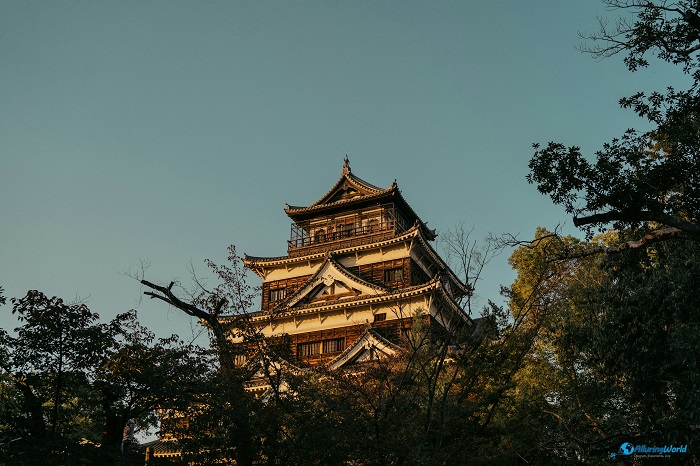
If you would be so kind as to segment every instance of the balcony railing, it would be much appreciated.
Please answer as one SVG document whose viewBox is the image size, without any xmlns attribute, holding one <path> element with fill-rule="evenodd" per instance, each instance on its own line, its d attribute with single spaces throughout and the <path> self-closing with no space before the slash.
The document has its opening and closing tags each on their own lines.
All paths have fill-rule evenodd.
<svg viewBox="0 0 700 466">
<path fill-rule="evenodd" d="M 291 224 L 291 236 L 288 242 L 288 253 L 293 256 L 321 252 L 383 240 L 405 231 L 408 227 L 407 223 L 403 216 L 394 208 L 393 204 L 369 209 L 347 212 L 341 215 L 318 218 Z"/>
</svg>

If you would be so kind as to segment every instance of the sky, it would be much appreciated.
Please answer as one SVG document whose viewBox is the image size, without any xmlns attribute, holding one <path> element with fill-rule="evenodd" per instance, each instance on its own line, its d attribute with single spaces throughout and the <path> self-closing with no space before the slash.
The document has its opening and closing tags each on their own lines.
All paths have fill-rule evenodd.
<svg viewBox="0 0 700 466">
<path fill-rule="evenodd" d="M 596 0 L 506 2 L 322 1 L 28 1 L 0 0 L 0 283 L 7 297 L 22 297 L 32 288 L 68 301 L 81 300 L 106 320 L 135 307 L 142 322 L 164 338 L 175 332 L 188 341 L 200 333 L 194 323 L 162 302 L 141 299 L 142 287 L 125 273 L 138 271 L 140 261 L 148 261 L 147 279 L 164 284 L 174 279 L 189 283 L 188 263 L 204 274 L 204 259 L 225 263 L 228 244 L 235 244 L 239 252 L 257 256 L 284 256 L 291 228 L 283 205 L 308 205 L 322 196 L 339 178 L 346 153 L 354 174 L 377 186 L 387 187 L 396 179 L 403 195 L 419 216 L 440 233 L 462 222 L 480 244 L 485 235 L 509 233 L 531 239 L 537 226 L 564 224 L 564 232 L 578 234 L 566 213 L 525 181 L 533 143 L 556 141 L 581 147 L 588 155 L 630 127 L 645 126 L 632 112 L 618 108 L 618 100 L 639 90 L 663 89 L 681 74 L 670 66 L 657 66 L 632 74 L 625 69 L 620 56 L 600 61 L 578 51 L 579 33 L 597 30 L 597 17 L 617 18 Z M 498 291 L 514 279 L 506 251 L 490 261 L 476 290 L 482 303 L 489 299 L 502 304 Z M 18 325 L 9 303 L 0 307 L 0 327 L 10 330 Z M 259 285 L 259 279 L 251 272 L 249 283 Z"/>
</svg>

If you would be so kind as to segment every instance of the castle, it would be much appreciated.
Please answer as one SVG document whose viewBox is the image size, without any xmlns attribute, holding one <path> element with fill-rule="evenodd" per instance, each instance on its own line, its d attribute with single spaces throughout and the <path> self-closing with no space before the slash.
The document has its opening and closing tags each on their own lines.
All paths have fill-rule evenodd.
<svg viewBox="0 0 700 466">
<path fill-rule="evenodd" d="M 285 211 L 292 221 L 286 256 L 262 257 L 245 256 L 243 264 L 262 279 L 261 310 L 245 315 L 245 321 L 261 336 L 288 342 L 287 361 L 276 357 L 266 371 L 257 369 L 245 385 L 246 392 L 265 398 L 270 392 L 270 374 L 284 368 L 295 372 L 314 367 L 323 367 L 329 370 L 358 369 L 364 363 L 395 355 L 405 344 L 418 318 L 437 338 L 443 332 L 452 333 L 464 327 L 478 327 L 458 303 L 472 292 L 470 286 L 462 282 L 431 246 L 437 235 L 427 227 L 405 200 L 395 181 L 385 190 L 354 176 L 346 156 L 339 180 L 319 200 L 305 207 L 287 205 Z M 179 449 L 167 439 L 149 444 L 149 455 L 155 457 L 180 457 Z M 243 358 L 238 363 L 255 366 L 262 360 L 254 357 L 251 361 Z M 238 320 L 240 316 L 221 316 L 220 321 Z"/>
<path fill-rule="evenodd" d="M 437 235 L 427 227 L 405 200 L 395 181 L 385 190 L 373 185 L 354 175 L 346 155 L 339 180 L 319 199 L 309 206 L 286 206 L 285 211 L 292 221 L 286 257 L 244 257 L 244 264 L 262 279 L 261 309 L 249 315 L 249 322 L 265 337 L 288 336 L 293 361 L 286 361 L 297 367 L 324 365 L 333 371 L 361 362 L 392 355 L 400 348 L 403 336 L 410 332 L 416 318 L 424 319 L 433 330 L 454 330 L 472 321 L 457 303 L 471 292 L 470 287 L 459 279 L 430 245 Z"/>
</svg>

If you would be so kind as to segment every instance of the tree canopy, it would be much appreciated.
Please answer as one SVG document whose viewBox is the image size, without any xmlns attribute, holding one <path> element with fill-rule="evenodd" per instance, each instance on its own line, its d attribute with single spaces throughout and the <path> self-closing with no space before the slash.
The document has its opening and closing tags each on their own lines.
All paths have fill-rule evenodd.
<svg viewBox="0 0 700 466">
<path fill-rule="evenodd" d="M 663 61 L 673 64 L 691 82 L 686 89 L 668 88 L 649 94 L 642 92 L 620 99 L 620 105 L 635 112 L 651 129 L 644 131 L 629 130 L 587 158 L 578 147 L 550 141 L 544 148 L 536 143 L 528 180 L 573 216 L 573 224 L 585 230 L 587 242 L 539 229 L 533 242 L 521 243 L 510 260 L 519 276 L 509 290 L 512 306 L 529 299 L 546 317 L 529 358 L 518 380 L 525 396 L 515 396 L 515 413 L 537 413 L 533 428 L 541 433 L 542 447 L 572 461 L 603 463 L 606 450 L 614 457 L 621 442 L 690 445 L 692 449 L 698 442 L 697 378 L 700 373 L 696 277 L 700 237 L 700 186 L 697 175 L 700 167 L 700 85 L 700 20 L 697 2 L 633 1 L 605 0 L 610 9 L 624 16 L 613 23 L 601 19 L 599 32 L 584 36 L 588 43 L 581 49 L 599 59 L 623 54 L 625 64 L 631 73 Z M 697 451 L 672 459 L 680 464 L 697 464 Z"/>
<path fill-rule="evenodd" d="M 583 49 L 597 57 L 625 54 L 624 61 L 631 72 L 654 64 L 650 57 L 679 65 L 680 72 L 689 76 L 691 83 L 687 90 L 677 90 L 672 87 L 646 95 L 643 91 L 620 100 L 621 106 L 632 110 L 652 125 L 652 129 L 644 132 L 631 130 L 606 144 L 595 155 L 595 161 L 590 161 L 577 146 L 567 146 L 558 142 L 550 142 L 545 148 L 535 143 L 535 153 L 530 163 L 529 181 L 536 184 L 539 191 L 550 196 L 554 203 L 564 206 L 567 212 L 573 215 L 574 225 L 584 228 L 590 238 L 595 231 L 609 228 L 633 230 L 637 233 L 623 243 L 606 246 L 606 252 L 616 252 L 678 237 L 700 241 L 700 182 L 697 175 L 700 168 L 700 127 L 698 123 L 700 112 L 700 62 L 697 57 L 700 46 L 700 20 L 695 2 L 678 1 L 671 6 L 666 2 L 607 0 L 609 6 L 633 17 L 620 19 L 612 26 L 602 20 L 600 32 L 586 36 L 590 44 Z"/>
<path fill-rule="evenodd" d="M 11 441 L 11 448 L 0 449 L 0 460 L 13 464 L 53 464 L 57 461 L 71 461 L 85 457 L 101 464 L 110 464 L 117 456 L 124 426 L 133 417 L 143 430 L 156 426 L 155 410 L 181 405 L 200 388 L 210 371 L 211 361 L 204 350 L 185 344 L 175 337 L 157 340 L 152 333 L 139 324 L 133 311 L 121 314 L 107 324 L 99 322 L 99 316 L 82 303 L 66 303 L 59 297 L 50 297 L 32 289 L 24 298 L 12 298 L 13 310 L 20 324 L 14 337 L 0 328 L 0 444 Z M 104 445 L 104 449 L 91 451 L 91 446 Z"/>
<path fill-rule="evenodd" d="M 360 371 L 288 370 L 281 363 L 290 347 L 285 339 L 264 338 L 249 322 L 248 310 L 257 291 L 249 286 L 234 246 L 229 249 L 229 265 L 207 263 L 219 282 L 211 290 L 195 277 L 195 291 L 136 277 L 149 295 L 203 322 L 210 331 L 213 351 L 186 344 L 176 337 L 156 339 L 131 310 L 104 324 L 84 303 L 68 303 L 35 290 L 10 301 L 19 323 L 15 336 L 0 328 L 0 463 L 17 464 L 85 463 L 114 464 L 123 426 L 133 417 L 141 427 L 156 426 L 156 410 L 164 432 L 174 438 L 184 465 L 206 465 L 235 460 L 236 464 L 479 465 L 606 463 L 623 442 L 691 445 L 688 455 L 672 458 L 686 464 L 700 464 L 698 452 L 700 417 L 700 296 L 697 291 L 700 274 L 700 22 L 697 2 L 605 1 L 608 7 L 631 15 L 611 24 L 601 20 L 601 31 L 588 36 L 584 51 L 601 58 L 622 54 L 631 73 L 658 60 L 674 64 L 692 83 L 687 89 L 634 94 L 619 101 L 653 126 L 648 132 L 628 131 L 587 158 L 578 147 L 555 142 L 536 147 L 528 180 L 574 217 L 574 223 L 587 233 L 583 240 L 539 228 L 532 242 L 520 243 L 509 259 L 518 278 L 502 291 L 508 302 L 504 308 L 490 302 L 482 311 L 480 325 L 433 335 L 419 312 L 396 357 L 369 362 Z M 485 262 L 464 233 L 447 232 L 453 249 L 447 251 L 462 273 L 476 281 Z M 271 390 L 263 398 L 247 388 L 255 377 L 264 377 Z M 6 302 L 0 286 L 0 305 Z"/>
</svg>

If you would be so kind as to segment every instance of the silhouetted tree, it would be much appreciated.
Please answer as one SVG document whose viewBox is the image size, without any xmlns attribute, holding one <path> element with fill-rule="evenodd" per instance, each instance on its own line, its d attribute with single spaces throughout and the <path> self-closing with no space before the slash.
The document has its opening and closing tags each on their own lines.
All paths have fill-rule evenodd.
<svg viewBox="0 0 700 466">
<path fill-rule="evenodd" d="M 682 1 L 670 5 L 666 2 L 605 0 L 610 8 L 633 14 L 633 19 L 620 19 L 610 28 L 608 21 L 602 21 L 599 33 L 585 36 L 589 41 L 583 49 L 597 57 L 606 57 L 621 53 L 630 72 L 650 65 L 649 56 L 678 65 L 681 71 L 693 81 L 687 90 L 676 90 L 669 86 L 665 91 L 648 94 L 641 92 L 620 101 L 622 107 L 631 109 L 654 127 L 645 133 L 630 130 L 595 153 L 595 162 L 589 161 L 576 146 L 568 147 L 561 143 L 551 142 L 543 148 L 536 144 L 528 180 L 537 185 L 539 191 L 550 196 L 555 203 L 562 205 L 574 216 L 574 224 L 585 229 L 590 238 L 596 228 L 602 231 L 608 227 L 630 231 L 624 241 L 595 248 L 585 253 L 615 252 L 644 247 L 655 242 L 676 239 L 700 240 L 700 183 L 696 175 L 700 170 L 700 81 L 700 64 L 698 57 L 700 38 L 696 2 Z"/>
</svg>

